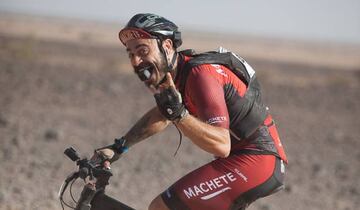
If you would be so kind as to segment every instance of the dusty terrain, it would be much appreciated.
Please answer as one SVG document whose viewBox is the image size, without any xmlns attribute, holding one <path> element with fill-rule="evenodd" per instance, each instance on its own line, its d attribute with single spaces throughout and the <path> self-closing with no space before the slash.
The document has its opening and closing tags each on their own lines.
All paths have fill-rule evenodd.
<svg viewBox="0 0 360 210">
<path fill-rule="evenodd" d="M 72 146 L 88 157 L 94 148 L 110 143 L 114 138 L 122 135 L 154 102 L 152 96 L 130 71 L 126 54 L 115 38 L 119 27 L 81 22 L 72 23 L 68 20 L 57 20 L 25 17 L 1 16 L 0 23 L 0 210 L 39 210 L 60 209 L 57 192 L 64 178 L 76 166 L 63 155 L 65 147 Z M 265 100 L 270 107 L 275 118 L 290 161 L 287 170 L 286 189 L 270 197 L 258 201 L 251 206 L 249 210 L 359 210 L 360 184 L 360 128 L 360 46 L 344 46 L 336 44 L 318 44 L 276 40 L 226 39 L 225 47 L 234 47 L 256 70 L 263 87 Z M 151 199 L 184 174 L 210 160 L 211 156 L 201 151 L 185 139 L 176 157 L 172 157 L 178 143 L 178 132 L 172 126 L 167 131 L 139 144 L 113 166 L 114 176 L 108 189 L 109 194 L 137 209 L 145 209 Z M 212 49 L 222 42 L 219 34 L 205 39 L 199 35 L 188 35 L 184 41 L 199 50 Z M 73 191 L 78 192 L 78 184 Z"/>
</svg>

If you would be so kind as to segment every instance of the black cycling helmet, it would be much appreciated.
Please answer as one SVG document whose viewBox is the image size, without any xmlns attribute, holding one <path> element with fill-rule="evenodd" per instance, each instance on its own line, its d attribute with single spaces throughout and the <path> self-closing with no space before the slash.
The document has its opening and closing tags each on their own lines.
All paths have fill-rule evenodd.
<svg viewBox="0 0 360 210">
<path fill-rule="evenodd" d="M 153 38 L 163 40 L 168 38 L 172 40 L 175 48 L 178 48 L 182 44 L 181 33 L 176 25 L 172 22 L 160 16 L 154 14 L 146 13 L 140 13 L 133 16 L 127 24 L 119 33 L 119 39 L 125 46 L 127 41 L 134 39 L 140 39 Z"/>
</svg>

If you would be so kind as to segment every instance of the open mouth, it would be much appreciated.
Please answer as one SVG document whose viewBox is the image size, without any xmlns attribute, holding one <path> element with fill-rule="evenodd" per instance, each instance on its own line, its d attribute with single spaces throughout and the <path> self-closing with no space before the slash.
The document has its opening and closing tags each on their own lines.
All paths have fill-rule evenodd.
<svg viewBox="0 0 360 210">
<path fill-rule="evenodd" d="M 159 85 L 166 81 L 166 78 L 164 74 L 163 77 L 160 78 L 160 76 L 158 70 L 158 69 L 154 64 L 150 63 L 145 63 L 135 67 L 135 72 L 138 76 L 141 81 L 148 87 L 153 87 L 157 89 Z M 157 80 L 160 79 L 160 81 Z"/>
<path fill-rule="evenodd" d="M 154 65 L 150 63 L 146 63 L 144 64 L 139 66 L 135 68 L 135 72 L 138 76 L 140 80 L 144 82 L 147 81 L 151 80 L 153 74 L 155 69 Z"/>
</svg>

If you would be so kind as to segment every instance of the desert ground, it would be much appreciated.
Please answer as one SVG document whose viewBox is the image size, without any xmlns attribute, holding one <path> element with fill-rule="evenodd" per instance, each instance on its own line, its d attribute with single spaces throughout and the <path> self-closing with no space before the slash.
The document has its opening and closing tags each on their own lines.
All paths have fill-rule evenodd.
<svg viewBox="0 0 360 210">
<path fill-rule="evenodd" d="M 117 32 L 124 23 L 93 23 L 77 20 L 36 17 L 8 14 L 1 14 L 0 20 L 0 210 L 39 210 L 62 209 L 56 195 L 62 182 L 76 166 L 62 154 L 67 147 L 73 146 L 84 156 L 91 156 L 93 149 L 112 143 L 113 139 L 122 135 L 150 108 L 155 105 L 153 97 L 132 72 L 124 49 L 117 40 Z M 183 48 L 191 47 L 200 51 L 212 50 L 221 45 L 236 52 L 247 60 L 255 70 L 262 85 L 264 98 L 275 119 L 289 159 L 285 190 L 256 202 L 250 206 L 248 210 L 355 210 L 360 208 L 360 119 L 360 45 L 306 42 L 245 36 L 235 36 L 185 31 Z M 114 174 L 106 193 L 137 209 L 146 209 L 153 198 L 182 176 L 212 159 L 211 155 L 202 151 L 185 138 L 176 156 L 173 155 L 180 139 L 175 128 L 171 126 L 166 131 L 138 144 L 111 166 Z M 81 185 L 79 181 L 74 187 L 74 193 L 77 198 Z"/>
</svg>

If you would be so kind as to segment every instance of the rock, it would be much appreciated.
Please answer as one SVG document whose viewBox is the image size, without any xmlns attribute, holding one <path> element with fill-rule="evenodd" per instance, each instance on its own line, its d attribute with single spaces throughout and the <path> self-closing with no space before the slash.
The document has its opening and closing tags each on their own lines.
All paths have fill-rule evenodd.
<svg viewBox="0 0 360 210">
<path fill-rule="evenodd" d="M 320 164 L 316 163 L 315 162 L 312 166 L 312 175 L 315 176 L 319 175 L 320 174 L 322 170 L 322 166 Z"/>
<path fill-rule="evenodd" d="M 341 180 L 344 180 L 348 179 L 348 173 L 349 169 L 347 165 L 345 164 L 347 163 L 342 162 L 338 162 L 335 167 L 335 176 Z"/>
<path fill-rule="evenodd" d="M 58 132 L 56 130 L 52 129 L 48 129 L 48 131 L 47 129 L 44 135 L 45 140 L 48 141 L 57 141 L 58 139 Z"/>
<path fill-rule="evenodd" d="M 16 186 L 16 187 L 13 188 L 13 193 L 18 194 L 22 194 L 22 189 L 21 188 Z"/>
<path fill-rule="evenodd" d="M 270 210 L 271 209 L 269 205 L 265 204 L 261 206 L 260 209 L 263 210 Z"/>
<path fill-rule="evenodd" d="M 19 147 L 20 143 L 17 137 L 13 137 L 12 140 L 12 145 L 16 147 Z"/>
<path fill-rule="evenodd" d="M 285 192 L 291 193 L 293 190 L 292 185 L 288 184 L 286 184 L 285 186 L 285 190 L 284 188 Z"/>
<path fill-rule="evenodd" d="M 2 191 L 0 191 L 0 203 L 3 203 L 5 200 L 5 193 Z"/>
<path fill-rule="evenodd" d="M 352 186 L 351 188 L 350 186 L 349 192 L 353 195 L 359 196 L 360 194 L 358 189 L 354 186 Z"/>
<path fill-rule="evenodd" d="M 1 114 L 0 117 L 0 128 L 5 128 L 7 126 L 8 122 L 5 118 L 5 116 L 4 118 Z"/>
</svg>

